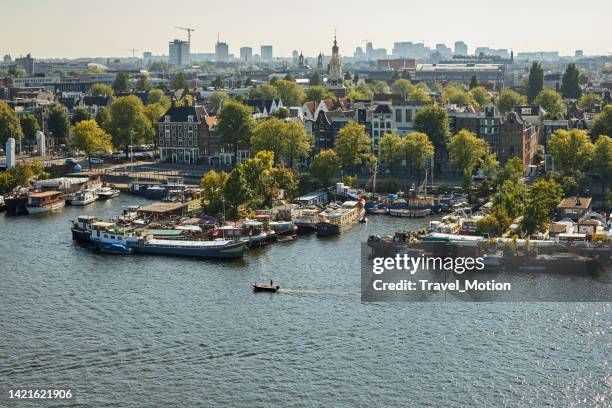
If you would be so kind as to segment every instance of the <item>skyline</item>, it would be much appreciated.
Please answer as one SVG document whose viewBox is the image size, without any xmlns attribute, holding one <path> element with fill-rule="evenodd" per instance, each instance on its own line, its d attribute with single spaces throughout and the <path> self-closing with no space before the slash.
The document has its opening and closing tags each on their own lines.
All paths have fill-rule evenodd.
<svg viewBox="0 0 612 408">
<path fill-rule="evenodd" d="M 516 52 L 535 51 L 559 51 L 561 55 L 573 55 L 576 49 L 582 49 L 586 55 L 607 55 L 612 53 L 612 44 L 606 44 L 604 40 L 612 37 L 612 30 L 605 17 L 612 14 L 612 2 L 593 0 L 589 6 L 598 12 L 589 16 L 589 23 L 565 29 L 563 24 L 576 15 L 569 0 L 545 0 L 538 2 L 490 6 L 486 0 L 474 0 L 458 4 L 447 0 L 433 4 L 411 5 L 392 0 L 385 8 L 373 9 L 370 2 L 355 0 L 348 11 L 342 4 L 315 0 L 306 9 L 298 9 L 278 0 L 271 0 L 256 7 L 244 0 L 228 0 L 222 4 L 207 1 L 185 0 L 171 17 L 162 9 L 167 5 L 159 0 L 137 0 L 127 3 L 114 0 L 94 4 L 68 0 L 57 1 L 52 9 L 41 14 L 39 0 L 25 0 L 4 5 L 4 15 L 8 17 L 0 28 L 0 37 L 11 38 L 0 47 L 0 54 L 15 57 L 29 53 L 36 58 L 129 57 L 133 48 L 137 48 L 136 56 L 142 56 L 142 51 L 151 51 L 154 55 L 168 54 L 168 43 L 175 39 L 186 40 L 186 33 L 173 27 L 193 27 L 191 53 L 213 53 L 218 34 L 221 41 L 229 44 L 230 52 L 237 55 L 240 47 L 249 46 L 258 54 L 260 45 L 274 45 L 274 57 L 290 57 L 293 49 L 306 55 L 329 54 L 334 31 L 337 31 L 341 56 L 351 56 L 358 45 L 364 48 L 366 40 L 373 42 L 374 48 L 386 48 L 390 54 L 394 42 L 411 41 L 415 43 L 422 42 L 432 48 L 439 42 L 452 48 L 455 41 L 463 41 L 468 44 L 470 54 L 478 47 L 505 48 Z M 527 25 L 531 23 L 530 30 L 513 30 Z M 112 22 L 110 30 L 103 22 Z M 29 23 L 24 31 L 24 21 Z M 92 25 L 92 20 L 101 22 Z"/>
</svg>

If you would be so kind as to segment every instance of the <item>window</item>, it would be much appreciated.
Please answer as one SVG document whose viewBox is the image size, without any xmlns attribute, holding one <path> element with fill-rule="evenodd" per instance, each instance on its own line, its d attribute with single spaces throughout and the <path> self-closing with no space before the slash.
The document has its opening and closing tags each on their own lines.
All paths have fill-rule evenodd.
<svg viewBox="0 0 612 408">
<path fill-rule="evenodd" d="M 178 140 L 178 146 L 183 146 L 183 139 L 181 138 L 179 139 Z"/>
<path fill-rule="evenodd" d="M 412 110 L 408 109 L 406 109 L 405 116 L 405 121 L 408 122 L 412 121 Z"/>
<path fill-rule="evenodd" d="M 164 120 L 166 122 L 170 122 L 170 117 L 169 115 L 165 115 Z"/>
<path fill-rule="evenodd" d="M 193 115 L 188 115 L 188 122 L 192 123 L 194 120 L 194 119 Z"/>
<path fill-rule="evenodd" d="M 395 112 L 395 121 L 398 122 L 402 122 L 402 110 L 400 109 L 396 109 Z"/>
</svg>

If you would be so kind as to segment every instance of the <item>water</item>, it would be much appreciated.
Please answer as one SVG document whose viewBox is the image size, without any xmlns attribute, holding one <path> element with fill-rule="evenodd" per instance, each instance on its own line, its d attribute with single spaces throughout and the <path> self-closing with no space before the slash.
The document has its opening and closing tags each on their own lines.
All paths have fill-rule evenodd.
<svg viewBox="0 0 612 408">
<path fill-rule="evenodd" d="M 72 242 L 68 222 L 85 213 L 106 217 L 118 214 L 123 206 L 139 202 L 136 198 L 125 197 L 43 216 L 11 217 L 0 214 L 0 407 L 78 406 L 82 407 L 225 406 L 448 406 L 612 406 L 612 375 L 608 361 L 612 353 L 610 304 L 546 303 L 529 304 L 483 303 L 424 303 L 370 304 L 360 303 L 359 245 L 371 233 L 390 233 L 415 221 L 373 215 L 367 225 L 356 225 L 340 238 L 322 239 L 311 236 L 247 253 L 243 262 L 220 263 L 177 258 L 101 255 Z M 67 401 L 8 401 L 8 389 L 71 389 L 75 398 Z M 279 294 L 253 293 L 249 284 L 273 279 L 286 289 Z"/>
</svg>

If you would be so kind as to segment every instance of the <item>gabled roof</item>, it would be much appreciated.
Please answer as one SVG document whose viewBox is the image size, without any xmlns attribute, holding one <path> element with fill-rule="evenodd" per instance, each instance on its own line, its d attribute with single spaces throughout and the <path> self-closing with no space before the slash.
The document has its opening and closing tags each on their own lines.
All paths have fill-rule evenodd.
<svg viewBox="0 0 612 408">
<path fill-rule="evenodd" d="M 83 97 L 83 104 L 87 106 L 107 106 L 111 100 L 113 96 L 95 96 L 87 95 Z"/>
</svg>

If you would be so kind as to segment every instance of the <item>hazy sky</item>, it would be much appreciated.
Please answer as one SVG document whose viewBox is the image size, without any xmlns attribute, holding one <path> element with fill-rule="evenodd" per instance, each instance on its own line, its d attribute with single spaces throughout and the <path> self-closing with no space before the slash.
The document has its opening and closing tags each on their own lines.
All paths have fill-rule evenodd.
<svg viewBox="0 0 612 408">
<path fill-rule="evenodd" d="M 390 52 L 394 41 L 424 42 L 432 48 L 437 43 L 444 43 L 451 47 L 455 40 L 464 40 L 468 45 L 470 53 L 478 46 L 513 49 L 517 51 L 558 50 L 564 55 L 573 55 L 575 49 L 583 49 L 586 54 L 612 54 L 612 0 L 589 0 L 581 3 L 573 0 L 507 0 L 503 1 L 493 0 L 385 0 L 311 1 L 274 0 L 260 1 L 228 0 L 1 0 L 0 55 L 9 53 L 14 57 L 30 52 L 36 58 L 56 57 L 131 56 L 131 48 L 158 54 L 168 54 L 168 41 L 177 38 L 186 39 L 186 33 L 172 27 L 179 26 L 196 28 L 192 35 L 192 52 L 212 52 L 218 32 L 221 40 L 229 43 L 231 53 L 238 54 L 240 46 L 252 46 L 255 54 L 261 44 L 273 44 L 275 56 L 290 56 L 293 49 L 302 50 L 305 55 L 316 55 L 320 50 L 329 55 L 333 33 L 336 28 L 341 55 L 352 55 L 356 46 L 364 46 L 365 40 L 373 41 L 375 48 L 384 47 Z"/>
</svg>

